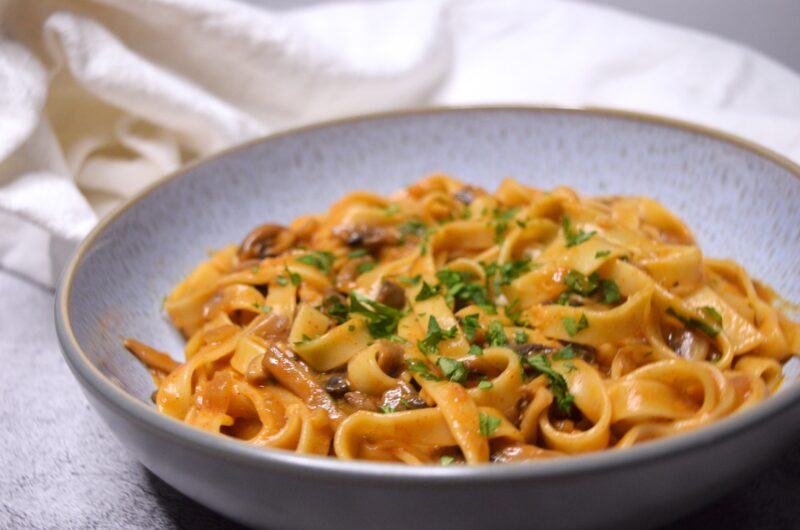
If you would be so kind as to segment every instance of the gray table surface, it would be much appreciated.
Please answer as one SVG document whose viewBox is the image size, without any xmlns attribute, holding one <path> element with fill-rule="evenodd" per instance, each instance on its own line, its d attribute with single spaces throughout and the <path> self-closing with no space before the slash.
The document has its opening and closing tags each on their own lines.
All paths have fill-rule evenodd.
<svg viewBox="0 0 800 530">
<path fill-rule="evenodd" d="M 132 458 L 108 430 L 88 404 L 61 357 L 52 323 L 53 293 L 0 270 L 0 407 L 3 423 L 0 433 L 0 528 L 190 528 L 194 529 L 236 527 L 224 519 L 187 498 L 161 481 Z M 800 528 L 800 451 L 800 446 L 786 454 L 774 466 L 730 495 L 669 527 L 685 529 L 725 528 Z"/>
</svg>

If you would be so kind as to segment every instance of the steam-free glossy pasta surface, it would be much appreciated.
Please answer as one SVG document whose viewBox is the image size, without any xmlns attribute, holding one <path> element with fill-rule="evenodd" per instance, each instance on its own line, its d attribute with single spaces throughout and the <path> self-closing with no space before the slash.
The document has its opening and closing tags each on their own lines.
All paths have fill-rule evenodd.
<svg viewBox="0 0 800 530">
<path fill-rule="evenodd" d="M 443 175 L 433 175 L 388 198 L 358 191 L 347 195 L 324 214 L 299 217 L 286 226 L 260 225 L 240 243 L 215 252 L 166 297 L 163 307 L 187 339 L 184 364 L 132 338 L 125 345 L 149 366 L 159 386 L 154 398 L 158 411 L 198 427 L 261 446 L 345 458 L 441 465 L 532 460 L 628 446 L 700 427 L 760 402 L 782 385 L 782 364 L 800 349 L 800 328 L 776 308 L 777 297 L 733 261 L 704 258 L 686 225 L 654 200 L 641 197 L 581 197 L 565 186 L 546 193 L 507 178 L 493 194 Z"/>
</svg>

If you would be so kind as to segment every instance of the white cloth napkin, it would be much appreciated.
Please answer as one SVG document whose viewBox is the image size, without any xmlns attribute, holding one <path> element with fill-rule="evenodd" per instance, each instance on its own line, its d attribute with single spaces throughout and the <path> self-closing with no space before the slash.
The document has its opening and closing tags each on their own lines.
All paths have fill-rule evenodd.
<svg viewBox="0 0 800 530">
<path fill-rule="evenodd" d="M 310 122 L 343 115 L 406 107 L 445 104 L 520 103 L 627 108 L 692 120 L 739 134 L 800 161 L 800 76 L 753 51 L 717 38 L 581 3 L 535 0 L 420 0 L 327 4 L 275 13 L 231 0 L 0 0 L 0 267 L 20 273 L 41 284 L 52 286 L 68 253 L 102 215 L 130 195 L 189 160 L 260 135 Z"/>
</svg>

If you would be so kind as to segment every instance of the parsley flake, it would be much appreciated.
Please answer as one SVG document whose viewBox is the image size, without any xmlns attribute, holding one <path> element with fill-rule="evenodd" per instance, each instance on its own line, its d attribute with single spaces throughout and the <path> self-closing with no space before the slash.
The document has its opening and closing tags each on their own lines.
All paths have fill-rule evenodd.
<svg viewBox="0 0 800 530">
<path fill-rule="evenodd" d="M 468 351 L 468 354 L 476 356 L 482 356 L 483 352 L 481 348 L 477 345 L 471 345 Z"/>
<path fill-rule="evenodd" d="M 723 326 L 723 318 L 721 314 L 713 307 L 708 305 L 701 308 L 701 309 L 705 315 L 711 319 L 715 322 L 722 328 Z"/>
<path fill-rule="evenodd" d="M 417 344 L 419 350 L 428 355 L 438 353 L 438 345 L 441 341 L 454 338 L 457 332 L 457 327 L 453 326 L 447 331 L 442 330 L 435 317 L 432 314 L 429 318 L 427 332 L 424 338 L 418 341 Z"/>
<path fill-rule="evenodd" d="M 436 364 L 442 372 L 445 377 L 451 381 L 459 383 L 463 383 L 466 379 L 469 372 L 463 362 L 446 357 L 441 357 L 437 359 Z"/>
<path fill-rule="evenodd" d="M 362 257 L 368 254 L 368 253 L 367 249 L 361 248 L 360 249 L 356 249 L 349 252 L 348 251 L 347 257 L 352 259 L 353 258 Z"/>
<path fill-rule="evenodd" d="M 581 331 L 589 327 L 589 323 L 586 315 L 582 313 L 580 318 L 577 322 L 573 317 L 565 317 L 560 320 L 565 329 L 568 335 L 571 337 L 575 335 Z"/>
<path fill-rule="evenodd" d="M 580 244 L 586 241 L 596 234 L 596 231 L 586 232 L 582 229 L 574 230 L 569 217 L 565 215 L 562 220 L 562 224 L 567 248 L 572 247 Z"/>
<path fill-rule="evenodd" d="M 392 413 L 396 412 L 396 411 L 395 407 L 387 405 L 381 405 L 378 407 L 381 413 L 386 414 Z"/>
<path fill-rule="evenodd" d="M 542 354 L 530 357 L 526 357 L 521 360 L 536 371 L 547 376 L 549 380 L 549 386 L 552 392 L 558 408 L 561 412 L 567 415 L 571 414 L 574 401 L 574 396 L 569 391 L 565 378 L 558 371 L 554 370 L 548 358 Z"/>
<path fill-rule="evenodd" d="M 336 257 L 333 253 L 326 251 L 317 251 L 299 257 L 295 260 L 301 263 L 312 266 L 327 274 L 331 272 L 333 262 L 335 261 Z"/>
<path fill-rule="evenodd" d="M 477 388 L 481 390 L 488 390 L 494 387 L 492 382 L 487 380 L 483 380 L 478 383 Z"/>
<path fill-rule="evenodd" d="M 441 379 L 435 374 L 431 371 L 425 363 L 420 360 L 416 359 L 410 359 L 406 360 L 406 364 L 409 370 L 420 375 L 424 379 L 434 381 L 440 381 Z"/>
<path fill-rule="evenodd" d="M 371 261 L 365 261 L 367 262 L 360 263 L 356 268 L 356 270 L 359 275 L 372 270 L 376 267 L 376 263 Z"/>
<path fill-rule="evenodd" d="M 465 337 L 470 341 L 474 341 L 479 324 L 479 314 L 475 313 L 463 317 L 462 322 L 463 324 Z"/>
<path fill-rule="evenodd" d="M 612 279 L 605 279 L 600 282 L 600 288 L 603 294 L 602 299 L 603 304 L 612 304 L 619 301 L 621 298 L 621 294 L 618 286 L 616 282 Z"/>
<path fill-rule="evenodd" d="M 368 330 L 373 338 L 386 338 L 396 334 L 397 328 L 399 321 L 405 314 L 404 312 L 368 298 L 351 290 L 350 295 L 350 305 L 349 312 L 360 314 L 366 317 Z"/>
<path fill-rule="evenodd" d="M 486 334 L 488 342 L 492 346 L 504 346 L 508 344 L 508 340 L 503 326 L 501 322 L 497 320 L 492 320 L 489 325 L 489 328 Z"/>
<path fill-rule="evenodd" d="M 447 466 L 453 464 L 455 461 L 455 457 L 447 455 L 444 455 L 440 457 L 440 464 L 443 466 Z"/>
<path fill-rule="evenodd" d="M 502 422 L 499 418 L 480 412 L 479 419 L 480 430 L 480 434 L 486 437 L 491 437 L 496 431 L 500 426 Z"/>
<path fill-rule="evenodd" d="M 612 252 L 609 250 L 600 250 L 595 253 L 595 258 L 598 259 L 605 257 L 607 257 Z"/>
<path fill-rule="evenodd" d="M 421 289 L 415 298 L 415 301 L 423 301 L 437 295 L 439 292 L 438 286 L 433 286 L 424 281 L 423 280 Z"/>
<path fill-rule="evenodd" d="M 685 326 L 690 329 L 699 329 L 711 337 L 715 337 L 718 335 L 719 331 L 703 320 L 693 317 L 686 317 L 677 313 L 672 307 L 668 307 L 666 311 L 670 316 L 672 316 L 679 321 Z"/>
</svg>

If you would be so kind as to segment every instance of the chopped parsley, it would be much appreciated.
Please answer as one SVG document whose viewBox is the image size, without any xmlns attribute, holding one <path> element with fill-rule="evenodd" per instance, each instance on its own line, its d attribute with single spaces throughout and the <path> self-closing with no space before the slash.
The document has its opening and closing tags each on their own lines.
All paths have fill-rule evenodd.
<svg viewBox="0 0 800 530">
<path fill-rule="evenodd" d="M 463 317 L 462 322 L 463 324 L 465 337 L 470 341 L 474 341 L 479 324 L 479 314 L 475 313 Z"/>
<path fill-rule="evenodd" d="M 421 236 L 424 234 L 426 226 L 422 221 L 416 220 L 411 220 L 404 222 L 397 226 L 403 236 L 414 235 Z"/>
<path fill-rule="evenodd" d="M 356 268 L 356 270 L 359 275 L 372 270 L 376 267 L 376 263 L 371 261 L 365 261 L 367 262 L 360 263 Z"/>
<path fill-rule="evenodd" d="M 291 282 L 295 287 L 299 287 L 301 283 L 301 276 L 297 273 L 291 272 L 286 264 L 284 264 L 284 270 L 287 276 Z M 287 285 L 286 277 L 279 276 L 277 279 L 279 285 L 283 286 Z"/>
<path fill-rule="evenodd" d="M 381 405 L 377 408 L 379 409 L 381 413 L 386 414 L 392 413 L 396 412 L 396 411 L 395 407 L 387 405 Z"/>
<path fill-rule="evenodd" d="M 260 269 L 260 266 L 258 265 L 254 265 L 256 266 L 251 267 L 250 271 L 253 273 L 258 273 Z"/>
<path fill-rule="evenodd" d="M 488 294 L 485 287 L 476 283 L 468 283 L 468 280 L 472 277 L 471 273 L 450 270 L 446 268 L 437 272 L 436 275 L 440 283 L 440 290 L 442 284 L 447 288 L 445 298 L 449 305 L 456 307 L 466 305 L 471 303 L 481 306 L 491 306 Z"/>
<path fill-rule="evenodd" d="M 481 348 L 477 345 L 471 345 L 468 351 L 468 354 L 476 356 L 482 356 L 483 352 Z"/>
<path fill-rule="evenodd" d="M 415 359 L 406 360 L 406 364 L 409 370 L 420 375 L 424 379 L 434 381 L 441 381 L 440 377 L 433 373 L 423 361 Z"/>
<path fill-rule="evenodd" d="M 563 282 L 571 292 L 585 296 L 591 296 L 596 290 L 599 284 L 600 280 L 599 274 L 596 271 L 587 277 L 578 271 L 574 270 L 570 270 L 564 278 Z"/>
<path fill-rule="evenodd" d="M 486 437 L 491 437 L 496 431 L 500 426 L 502 422 L 499 418 L 480 412 L 479 419 L 480 430 L 480 434 Z"/>
<path fill-rule="evenodd" d="M 299 257 L 295 260 L 301 263 L 312 266 L 327 274 L 331 273 L 332 265 L 336 258 L 333 253 L 326 251 L 317 251 Z"/>
<path fill-rule="evenodd" d="M 263 312 L 269 312 L 273 309 L 272 308 L 271 306 L 254 303 L 251 305 L 256 309 Z"/>
<path fill-rule="evenodd" d="M 444 376 L 446 378 L 453 382 L 462 383 L 466 380 L 468 373 L 467 369 L 463 362 L 446 357 L 439 357 L 436 363 Z"/>
<path fill-rule="evenodd" d="M 443 466 L 447 466 L 453 464 L 455 461 L 455 457 L 447 455 L 444 455 L 440 457 L 440 464 Z"/>
<path fill-rule="evenodd" d="M 331 295 L 324 299 L 322 306 L 324 312 L 341 324 L 348 320 L 348 309 L 347 305 L 343 303 L 339 296 Z"/>
<path fill-rule="evenodd" d="M 453 326 L 447 331 L 442 330 L 435 317 L 432 314 L 429 318 L 427 332 L 424 338 L 418 341 L 417 344 L 419 350 L 428 355 L 438 353 L 438 345 L 441 341 L 454 338 L 457 333 L 457 327 Z"/>
<path fill-rule="evenodd" d="M 685 326 L 690 329 L 699 329 L 711 337 L 715 337 L 718 335 L 719 331 L 705 321 L 694 317 L 686 317 L 679 314 L 671 307 L 667 307 L 666 313 L 672 316 L 679 321 Z"/>
<path fill-rule="evenodd" d="M 422 301 L 431 298 L 439 293 L 439 290 L 437 286 L 433 286 L 424 281 L 423 280 L 421 289 L 415 298 L 415 301 Z"/>
<path fill-rule="evenodd" d="M 503 326 L 501 322 L 497 320 L 492 320 L 489 325 L 489 328 L 486 334 L 488 343 L 492 346 L 504 346 L 508 344 L 508 340 Z"/>
<path fill-rule="evenodd" d="M 391 307 L 370 299 L 351 290 L 350 295 L 350 305 L 349 312 L 360 314 L 366 317 L 368 330 L 373 338 L 387 338 L 396 334 L 397 328 L 399 320 L 406 314 L 402 311 Z"/>
<path fill-rule="evenodd" d="M 560 320 L 565 329 L 568 335 L 571 337 L 575 335 L 581 331 L 589 327 L 589 323 L 586 315 L 582 313 L 580 318 L 577 322 L 573 317 L 565 317 Z"/>
<path fill-rule="evenodd" d="M 612 279 L 600 279 L 599 273 L 595 272 L 587 277 L 578 271 L 574 270 L 570 270 L 564 277 L 563 282 L 568 288 L 560 294 L 556 302 L 561 305 L 568 305 L 571 294 L 577 294 L 585 297 L 589 297 L 596 293 L 599 289 L 602 293 L 601 301 L 605 304 L 613 304 L 621 299 L 621 294 L 617 283 Z"/>
<path fill-rule="evenodd" d="M 562 220 L 562 224 L 564 232 L 566 244 L 566 247 L 572 247 L 580 244 L 586 241 L 596 234 L 596 231 L 586 232 L 582 229 L 575 230 L 572 226 L 570 218 L 565 215 Z"/>
<path fill-rule="evenodd" d="M 618 302 L 621 298 L 621 294 L 618 286 L 616 282 L 612 279 L 605 279 L 600 282 L 600 288 L 602 291 L 602 302 L 605 304 L 612 304 Z"/>
<path fill-rule="evenodd" d="M 361 248 L 360 249 L 356 249 L 349 252 L 348 251 L 347 257 L 352 259 L 353 258 L 362 257 L 368 254 L 368 253 L 367 249 Z"/>
<path fill-rule="evenodd" d="M 530 357 L 523 357 L 522 361 L 538 372 L 547 376 L 550 382 L 549 386 L 553 394 L 557 406 L 560 411 L 566 415 L 571 415 L 574 401 L 574 396 L 570 393 L 565 379 L 562 374 L 553 369 L 549 360 L 544 354 L 541 354 Z"/>
<path fill-rule="evenodd" d="M 395 203 L 391 203 L 385 208 L 384 209 L 385 214 L 390 217 L 394 215 L 400 211 L 400 209 L 399 205 Z"/>
<path fill-rule="evenodd" d="M 708 305 L 701 308 L 701 309 L 706 316 L 718 324 L 722 329 L 723 325 L 723 318 L 721 314 L 713 307 Z"/>
<path fill-rule="evenodd" d="M 280 286 L 284 286 L 288 285 L 288 281 L 286 277 L 280 275 L 276 277 L 276 283 Z"/>
<path fill-rule="evenodd" d="M 408 285 L 418 285 L 422 278 L 421 275 L 417 275 L 413 277 L 403 276 L 397 276 L 396 279 L 399 282 Z"/>
<path fill-rule="evenodd" d="M 576 353 L 575 353 L 572 345 L 569 344 L 553 355 L 553 360 L 568 360 L 576 358 Z"/>
<path fill-rule="evenodd" d="M 607 257 L 612 252 L 609 250 L 600 250 L 595 253 L 595 258 L 598 259 L 605 257 Z"/>
<path fill-rule="evenodd" d="M 518 331 L 515 333 L 515 337 L 514 339 L 517 344 L 526 344 L 529 338 L 528 334 L 522 331 Z"/>
<path fill-rule="evenodd" d="M 493 388 L 493 383 L 487 380 L 483 380 L 478 383 L 477 388 L 481 390 L 487 390 Z"/>
</svg>

